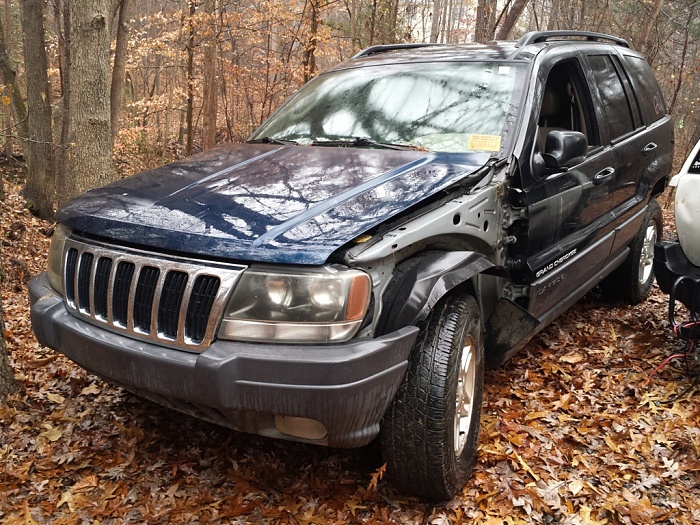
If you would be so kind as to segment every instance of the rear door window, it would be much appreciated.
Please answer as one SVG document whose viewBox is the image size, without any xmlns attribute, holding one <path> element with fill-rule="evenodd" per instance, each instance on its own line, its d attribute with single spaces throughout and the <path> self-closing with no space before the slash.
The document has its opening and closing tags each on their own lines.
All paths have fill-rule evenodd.
<svg viewBox="0 0 700 525">
<path fill-rule="evenodd" d="M 637 127 L 635 121 L 634 114 L 639 112 L 636 102 L 633 97 L 630 97 L 623 84 L 623 80 L 614 64 L 611 55 L 589 55 L 588 59 L 601 99 L 604 118 L 607 124 L 611 142 L 634 131 Z"/>
</svg>

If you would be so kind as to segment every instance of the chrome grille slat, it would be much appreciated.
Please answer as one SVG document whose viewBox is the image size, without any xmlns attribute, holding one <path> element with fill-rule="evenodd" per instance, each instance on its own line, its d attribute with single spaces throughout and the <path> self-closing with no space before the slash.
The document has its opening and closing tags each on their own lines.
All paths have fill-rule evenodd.
<svg viewBox="0 0 700 525">
<path fill-rule="evenodd" d="M 65 263 L 64 263 L 66 275 L 73 277 L 65 279 L 65 295 L 67 303 L 73 307 L 75 307 L 76 298 L 75 293 L 77 286 L 76 282 L 77 278 L 77 272 L 76 270 L 78 258 L 78 251 L 74 248 L 66 250 Z"/>
<path fill-rule="evenodd" d="M 195 279 L 188 275 L 183 292 L 183 296 L 180 301 L 178 313 L 178 326 L 186 327 L 186 314 L 190 300 L 192 299 L 192 295 Z M 186 329 L 178 332 L 178 340 L 184 343 L 186 339 L 185 335 Z"/>
<path fill-rule="evenodd" d="M 166 272 L 160 271 L 159 278 L 154 295 L 153 302 L 154 305 L 159 305 L 162 295 L 163 282 L 166 276 Z M 149 333 L 153 336 L 157 337 L 158 329 L 158 320 L 157 311 L 155 312 L 151 311 L 151 324 Z"/>
<path fill-rule="evenodd" d="M 67 240 L 64 255 L 64 280 L 66 292 L 65 302 L 70 312 L 87 321 L 121 334 L 159 344 L 190 351 L 202 351 L 212 342 L 224 308 L 235 283 L 245 267 L 240 265 L 188 259 L 109 245 L 72 237 Z"/>
</svg>

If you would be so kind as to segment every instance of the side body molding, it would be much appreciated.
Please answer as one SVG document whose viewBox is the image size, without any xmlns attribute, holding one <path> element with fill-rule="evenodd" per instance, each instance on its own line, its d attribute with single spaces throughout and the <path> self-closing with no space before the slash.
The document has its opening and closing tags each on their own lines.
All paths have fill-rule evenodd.
<svg viewBox="0 0 700 525">
<path fill-rule="evenodd" d="M 378 333 L 388 333 L 405 326 L 417 325 L 421 321 L 427 318 L 429 312 L 440 299 L 451 290 L 467 281 L 476 275 L 494 266 L 488 259 L 479 253 L 468 251 L 457 251 L 451 252 L 431 251 L 415 256 L 398 266 L 382 300 L 382 310 Z"/>
</svg>

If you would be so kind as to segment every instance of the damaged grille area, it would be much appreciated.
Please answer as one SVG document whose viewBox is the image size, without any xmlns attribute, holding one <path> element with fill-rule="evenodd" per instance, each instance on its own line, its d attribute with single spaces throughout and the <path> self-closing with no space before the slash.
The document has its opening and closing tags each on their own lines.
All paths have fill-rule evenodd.
<svg viewBox="0 0 700 525">
<path fill-rule="evenodd" d="M 135 338 L 190 351 L 203 351 L 211 342 L 230 293 L 245 266 L 213 262 L 197 261 L 70 238 L 66 241 L 64 255 L 64 281 L 65 299 L 68 309 L 75 315 L 101 327 Z"/>
</svg>

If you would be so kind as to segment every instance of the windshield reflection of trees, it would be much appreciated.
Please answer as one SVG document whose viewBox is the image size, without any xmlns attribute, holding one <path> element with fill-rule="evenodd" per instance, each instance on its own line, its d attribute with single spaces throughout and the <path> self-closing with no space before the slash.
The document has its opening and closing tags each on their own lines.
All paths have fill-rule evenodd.
<svg viewBox="0 0 700 525">
<path fill-rule="evenodd" d="M 373 72 L 371 67 L 328 75 L 309 85 L 265 126 L 257 136 L 270 135 L 279 138 L 317 140 L 332 140 L 341 138 L 366 137 L 376 141 L 409 144 L 422 136 L 441 134 L 478 134 L 501 135 L 511 101 L 515 80 L 515 68 L 507 68 L 508 74 L 496 73 L 502 69 L 491 65 L 463 65 L 437 68 L 431 67 L 393 74 Z"/>
</svg>

